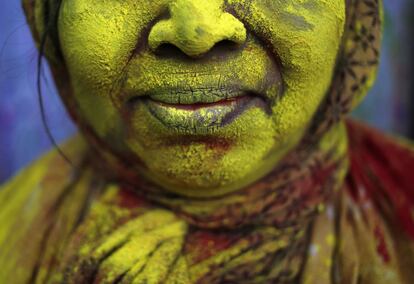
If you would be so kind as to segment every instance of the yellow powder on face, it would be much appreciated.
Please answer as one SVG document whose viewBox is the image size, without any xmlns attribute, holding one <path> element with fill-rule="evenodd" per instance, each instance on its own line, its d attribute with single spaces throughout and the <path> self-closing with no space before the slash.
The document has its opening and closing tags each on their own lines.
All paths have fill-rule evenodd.
<svg viewBox="0 0 414 284">
<path fill-rule="evenodd" d="M 62 49 L 71 77 L 75 99 L 79 102 L 81 115 L 108 144 L 135 153 L 145 164 L 147 169 L 144 174 L 171 190 L 191 195 L 218 194 L 233 190 L 252 182 L 270 171 L 285 154 L 297 144 L 323 98 L 330 84 L 343 31 L 345 19 L 345 4 L 343 0 L 299 0 L 291 1 L 257 0 L 251 1 L 229 0 L 226 5 L 232 9 L 232 14 L 226 13 L 225 1 L 176 0 L 140 1 L 74 0 L 64 1 L 59 20 L 59 30 Z M 126 70 L 126 88 L 144 92 L 154 87 L 187 83 L 193 87 L 217 82 L 217 77 L 223 76 L 228 82 L 236 81 L 258 89 L 269 76 L 269 71 L 276 63 L 280 70 L 283 81 L 284 92 L 282 98 L 277 97 L 282 84 L 267 82 L 265 95 L 274 101 L 270 115 L 260 108 L 250 108 L 228 125 L 211 129 L 207 139 L 225 143 L 227 147 L 213 147 L 199 139 L 191 143 L 175 143 L 181 139 L 191 141 L 195 139 L 162 124 L 142 105 L 137 105 L 128 121 L 121 115 L 122 93 L 111 91 Z M 222 57 L 200 60 L 199 57 L 218 41 L 228 35 L 235 44 L 245 41 L 244 46 Z M 155 48 L 165 42 L 173 44 L 193 60 L 183 60 L 179 58 L 162 58 L 153 52 Z M 139 42 L 149 42 L 148 47 L 141 50 L 129 61 L 132 52 Z M 163 14 L 168 9 L 170 17 L 151 24 L 156 17 Z M 194 76 L 179 75 L 180 71 Z M 177 119 L 183 116 L 177 110 Z"/>
</svg>

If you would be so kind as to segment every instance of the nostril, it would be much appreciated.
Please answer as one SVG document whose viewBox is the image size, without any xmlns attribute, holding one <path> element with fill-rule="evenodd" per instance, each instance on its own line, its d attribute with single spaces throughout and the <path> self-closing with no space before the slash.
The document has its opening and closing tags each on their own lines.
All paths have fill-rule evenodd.
<svg viewBox="0 0 414 284">
<path fill-rule="evenodd" d="M 188 55 L 178 47 L 176 45 L 169 43 L 164 43 L 157 47 L 154 52 L 157 55 L 164 58 L 172 58 L 185 60 L 186 59 L 197 57 L 201 58 L 210 57 L 224 57 L 230 53 L 240 49 L 240 44 L 230 40 L 225 39 L 218 42 L 208 51 L 198 56 L 190 56 Z"/>
<path fill-rule="evenodd" d="M 218 42 L 210 49 L 208 53 L 214 55 L 222 55 L 227 53 L 230 51 L 234 51 L 238 49 L 240 49 L 240 44 L 235 42 L 231 40 L 226 39 Z"/>
<path fill-rule="evenodd" d="M 169 43 L 164 43 L 162 44 L 156 48 L 155 53 L 157 55 L 164 58 L 178 58 L 183 59 L 187 57 L 187 55 L 179 48 L 173 44 Z"/>
</svg>

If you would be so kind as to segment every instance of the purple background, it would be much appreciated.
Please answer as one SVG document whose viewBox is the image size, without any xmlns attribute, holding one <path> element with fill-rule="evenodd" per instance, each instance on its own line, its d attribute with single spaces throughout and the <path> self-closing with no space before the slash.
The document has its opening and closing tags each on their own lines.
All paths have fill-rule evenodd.
<svg viewBox="0 0 414 284">
<path fill-rule="evenodd" d="M 0 183 L 14 174 L 21 168 L 50 148 L 51 144 L 45 133 L 40 116 L 36 93 L 36 67 L 37 53 L 21 10 L 20 0 L 1 0 L 0 21 Z M 367 121 L 371 124 L 388 132 L 409 136 L 411 127 L 410 108 L 413 101 L 410 94 L 412 72 L 409 57 L 409 21 L 414 3 L 410 0 L 385 0 L 385 33 L 381 66 L 377 83 L 362 105 L 356 110 L 354 115 Z M 46 111 L 50 128 L 57 141 L 61 141 L 75 132 L 75 128 L 67 117 L 66 113 L 59 100 L 48 71 L 45 71 L 48 83 L 43 85 Z"/>
</svg>

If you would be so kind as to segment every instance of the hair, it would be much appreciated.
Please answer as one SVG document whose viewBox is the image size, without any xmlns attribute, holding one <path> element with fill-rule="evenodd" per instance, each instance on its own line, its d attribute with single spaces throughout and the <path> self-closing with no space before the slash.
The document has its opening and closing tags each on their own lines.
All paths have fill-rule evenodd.
<svg viewBox="0 0 414 284">
<path fill-rule="evenodd" d="M 66 154 L 63 151 L 58 144 L 52 133 L 48 123 L 44 104 L 44 100 L 42 92 L 42 74 L 43 58 L 46 52 L 46 45 L 49 39 L 51 40 L 56 50 L 59 50 L 59 45 L 57 25 L 58 17 L 61 4 L 62 0 L 50 0 L 45 2 L 44 9 L 45 9 L 44 18 L 44 28 L 43 34 L 39 35 L 40 39 L 39 48 L 39 52 L 37 62 L 37 73 L 36 77 L 37 93 L 37 98 L 40 110 L 41 117 L 42 123 L 46 132 L 48 138 L 56 150 L 63 159 L 69 164 L 73 167 L 73 164 Z"/>
</svg>

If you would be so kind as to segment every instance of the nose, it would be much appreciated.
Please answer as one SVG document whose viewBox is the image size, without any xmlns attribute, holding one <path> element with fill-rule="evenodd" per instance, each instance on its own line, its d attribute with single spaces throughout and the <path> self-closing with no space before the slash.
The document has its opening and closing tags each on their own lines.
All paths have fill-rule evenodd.
<svg viewBox="0 0 414 284">
<path fill-rule="evenodd" d="M 161 20 L 154 25 L 150 31 L 148 40 L 150 48 L 155 52 L 162 44 L 170 44 L 176 47 L 190 57 L 201 57 L 209 51 L 218 43 L 222 41 L 229 41 L 238 45 L 243 44 L 246 40 L 246 30 L 242 22 L 229 13 L 223 11 L 223 0 L 176 0 L 169 3 L 170 19 Z"/>
</svg>

